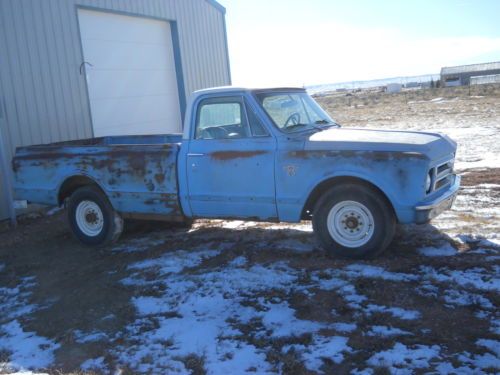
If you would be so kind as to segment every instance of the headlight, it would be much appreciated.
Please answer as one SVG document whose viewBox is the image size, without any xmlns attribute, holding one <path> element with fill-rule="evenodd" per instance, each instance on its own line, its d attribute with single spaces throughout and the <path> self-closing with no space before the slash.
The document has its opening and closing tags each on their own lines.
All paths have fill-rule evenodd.
<svg viewBox="0 0 500 375">
<path fill-rule="evenodd" d="M 432 181 L 430 174 L 431 173 L 428 173 L 426 179 L 426 193 L 430 193 Z"/>
</svg>

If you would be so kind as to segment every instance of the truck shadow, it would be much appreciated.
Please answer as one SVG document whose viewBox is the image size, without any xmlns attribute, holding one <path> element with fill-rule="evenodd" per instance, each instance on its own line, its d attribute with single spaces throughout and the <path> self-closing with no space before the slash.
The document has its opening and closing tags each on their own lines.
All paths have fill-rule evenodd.
<svg viewBox="0 0 500 375">
<path fill-rule="evenodd" d="M 263 251 L 263 246 L 267 251 L 274 252 L 278 251 L 283 256 L 293 256 L 308 254 L 318 256 L 327 255 L 316 240 L 310 222 L 303 222 L 297 225 L 291 224 L 256 223 L 237 225 L 231 225 L 232 222 L 209 222 L 196 225 L 190 230 L 177 227 L 170 227 L 168 223 L 146 222 L 136 222 L 127 227 L 124 240 L 155 235 L 159 237 L 173 231 L 183 237 L 183 247 L 194 248 L 208 244 L 216 249 L 218 242 L 224 246 L 233 242 L 240 249 L 244 249 L 248 256 L 252 251 L 259 252 Z M 398 225 L 396 234 L 394 239 L 386 251 L 378 256 L 377 259 L 392 259 L 400 257 L 404 258 L 420 256 L 419 249 L 440 248 L 456 249 L 456 255 L 482 247 L 490 249 L 499 247 L 483 236 L 477 236 L 461 235 L 452 237 L 444 231 L 431 224 L 423 225 Z"/>
</svg>

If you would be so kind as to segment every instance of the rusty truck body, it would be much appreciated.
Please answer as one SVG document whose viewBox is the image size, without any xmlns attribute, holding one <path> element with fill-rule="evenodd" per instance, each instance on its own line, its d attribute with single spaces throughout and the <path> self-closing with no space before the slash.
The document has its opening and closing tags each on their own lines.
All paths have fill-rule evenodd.
<svg viewBox="0 0 500 375">
<path fill-rule="evenodd" d="M 323 247 L 335 255 L 358 257 L 373 256 L 387 247 L 392 240 L 396 223 L 425 223 L 452 205 L 460 184 L 460 178 L 452 171 L 457 144 L 444 135 L 431 133 L 341 128 L 302 88 L 253 89 L 227 87 L 198 91 L 192 95 L 186 111 L 183 134 L 116 136 L 18 148 L 13 161 L 16 199 L 51 205 L 67 205 L 70 224 L 75 236 L 86 244 L 97 245 L 116 240 L 123 229 L 123 220 L 128 218 L 185 222 L 198 218 L 216 218 L 279 222 L 297 222 L 312 219 L 314 230 Z"/>
</svg>

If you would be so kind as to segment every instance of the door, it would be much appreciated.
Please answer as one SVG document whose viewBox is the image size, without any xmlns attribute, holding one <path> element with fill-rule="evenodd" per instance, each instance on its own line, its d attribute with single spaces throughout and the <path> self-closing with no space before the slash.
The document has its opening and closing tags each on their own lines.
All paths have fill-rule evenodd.
<svg viewBox="0 0 500 375">
<path fill-rule="evenodd" d="M 206 99 L 199 102 L 196 113 L 194 134 L 189 144 L 187 159 L 187 170 L 189 199 L 192 212 L 194 217 L 249 218 L 271 221 L 277 220 L 274 170 L 276 141 L 267 131 L 241 96 L 232 96 Z"/>
<path fill-rule="evenodd" d="M 78 12 L 85 67 L 93 126 L 95 136 L 119 135 L 156 134 L 180 132 L 182 127 L 171 31 L 169 22 L 137 17 L 120 15 L 109 13 L 79 9 Z"/>
</svg>

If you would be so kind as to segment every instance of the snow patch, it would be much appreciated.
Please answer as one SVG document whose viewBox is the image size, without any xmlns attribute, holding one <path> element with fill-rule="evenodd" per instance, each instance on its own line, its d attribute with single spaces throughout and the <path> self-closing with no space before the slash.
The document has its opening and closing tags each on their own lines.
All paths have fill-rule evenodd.
<svg viewBox="0 0 500 375">
<path fill-rule="evenodd" d="M 47 211 L 46 215 L 48 216 L 52 216 L 59 212 L 63 210 L 65 208 L 62 206 L 56 206 Z"/>
<path fill-rule="evenodd" d="M 61 346 L 48 339 L 38 336 L 33 332 L 25 332 L 18 321 L 14 320 L 0 327 L 0 349 L 5 350 L 10 353 L 9 360 L 5 367 L 9 369 L 25 371 L 24 370 L 32 368 L 45 368 L 52 364 L 54 357 L 54 351 Z"/>
<path fill-rule="evenodd" d="M 324 337 L 315 335 L 311 344 L 307 346 L 301 345 L 288 345 L 283 347 L 282 352 L 287 353 L 291 350 L 300 353 L 301 356 L 305 363 L 306 368 L 311 371 L 320 372 L 320 369 L 323 364 L 323 357 L 335 363 L 341 363 L 344 359 L 344 353 L 352 352 L 352 349 L 347 345 L 348 339 L 347 337 L 338 336 L 328 337 Z"/>
<path fill-rule="evenodd" d="M 160 275 L 164 275 L 178 273 L 182 272 L 185 268 L 189 268 L 197 266 L 204 260 L 218 255 L 221 252 L 217 250 L 209 250 L 194 252 L 193 251 L 177 250 L 177 251 L 165 254 L 159 258 L 146 260 L 127 267 L 132 270 L 141 270 L 151 268 L 158 269 Z"/>
<path fill-rule="evenodd" d="M 155 283 L 163 285 L 162 294 L 156 297 L 146 296 L 136 296 L 133 301 L 141 316 L 133 323 L 127 327 L 126 342 L 114 350 L 119 362 L 127 364 L 137 372 L 187 372 L 180 358 L 194 354 L 203 358 L 205 367 L 209 373 L 220 373 L 223 367 L 229 373 L 241 373 L 252 367 L 259 373 L 270 371 L 270 366 L 266 361 L 266 356 L 263 350 L 239 339 L 242 334 L 237 328 L 239 324 L 248 324 L 256 320 L 261 321 L 268 330 L 256 331 L 255 334 L 266 335 L 270 331 L 273 336 L 294 335 L 321 328 L 319 324 L 294 318 L 294 311 L 285 303 L 275 301 L 269 302 L 262 298 L 255 302 L 261 306 L 258 310 L 243 302 L 253 293 L 270 289 L 290 290 L 295 284 L 297 271 L 290 269 L 286 264 L 279 262 L 266 267 L 255 265 L 247 269 L 238 268 L 234 265 L 209 272 L 178 274 L 184 267 L 199 263 L 203 256 L 210 256 L 217 253 L 202 251 L 188 254 L 178 252 L 165 255 L 157 259 L 137 263 L 128 267 L 136 273 L 127 281 L 132 285 L 143 285 L 141 271 L 159 270 L 162 275 Z M 174 267 L 173 259 L 178 259 L 182 264 Z"/>
<path fill-rule="evenodd" d="M 448 243 L 441 247 L 427 247 L 421 248 L 417 250 L 420 255 L 431 257 L 453 256 L 458 254 L 457 250 L 454 248 Z"/>
<path fill-rule="evenodd" d="M 89 359 L 83 362 L 80 366 L 80 367 L 83 371 L 96 370 L 103 372 L 105 372 L 106 368 L 105 364 L 104 363 L 104 357 L 99 357 L 97 358 Z"/>
<path fill-rule="evenodd" d="M 396 307 L 390 307 L 372 304 L 368 304 L 365 310 L 365 314 L 366 312 L 368 316 L 374 313 L 385 313 L 390 314 L 394 317 L 403 320 L 413 320 L 418 319 L 421 315 L 419 311 L 413 310 L 407 310 L 402 308 Z"/>
<path fill-rule="evenodd" d="M 418 276 L 410 274 L 400 273 L 395 273 L 387 271 L 384 268 L 380 267 L 361 264 L 353 264 L 344 268 L 347 276 L 352 277 L 375 278 L 379 278 L 384 280 L 393 281 L 413 281 L 419 278 Z"/>
<path fill-rule="evenodd" d="M 240 256 L 232 260 L 229 264 L 230 267 L 240 267 L 244 266 L 247 262 L 247 260 L 244 256 Z"/>
<path fill-rule="evenodd" d="M 262 314 L 262 322 L 267 329 L 273 331 L 272 336 L 275 337 L 298 336 L 308 332 L 314 332 L 320 330 L 325 325 L 315 322 L 297 319 L 295 316 L 295 310 L 290 308 L 287 302 L 282 303 L 278 304 L 267 303 L 264 306 L 269 310 Z"/>
<path fill-rule="evenodd" d="M 246 222 L 242 221 L 237 220 L 235 221 L 223 221 L 221 226 L 224 228 L 229 229 L 235 229 L 239 227 L 245 223 Z"/>
<path fill-rule="evenodd" d="M 79 343 L 95 342 L 107 339 L 108 337 L 105 333 L 101 332 L 95 331 L 89 333 L 85 333 L 79 330 L 76 330 L 72 332 L 75 336 L 75 341 Z"/>
<path fill-rule="evenodd" d="M 1 287 L 0 290 L 0 317 L 4 320 L 10 320 L 29 314 L 38 308 L 36 306 L 28 303 L 27 301 L 31 293 L 30 289 L 35 286 L 34 277 L 26 277 L 21 279 L 19 284 L 15 288 Z"/>
<path fill-rule="evenodd" d="M 339 332 L 351 332 L 357 329 L 357 325 L 354 323 L 346 323 L 338 322 L 340 323 L 336 323 L 332 324 L 332 328 Z"/>
<path fill-rule="evenodd" d="M 440 354 L 440 347 L 436 345 L 431 346 L 417 345 L 413 348 L 410 348 L 405 345 L 397 342 L 392 349 L 380 352 L 372 356 L 367 362 L 369 365 L 379 367 L 388 367 L 391 373 L 404 374 L 412 374 L 414 369 L 429 368 L 431 359 L 438 359 Z"/>
<path fill-rule="evenodd" d="M 447 268 L 442 268 L 437 270 L 429 266 L 421 266 L 420 270 L 424 275 L 424 277 L 432 279 L 439 282 L 446 283 L 452 282 L 465 287 L 472 287 L 479 290 L 494 291 L 500 291 L 500 270 L 498 266 L 494 266 L 495 271 L 494 272 L 478 267 L 469 269 L 464 271 L 458 270 L 451 270 Z"/>
<path fill-rule="evenodd" d="M 498 357 L 500 357 L 500 341 L 496 340 L 488 339 L 480 339 L 476 341 L 476 345 L 484 347 L 488 349 L 494 354 Z M 500 361 L 499 364 L 500 366 Z"/>
<path fill-rule="evenodd" d="M 467 306 L 476 305 L 480 306 L 484 309 L 493 309 L 494 307 L 490 300 L 480 294 L 470 293 L 466 291 L 450 290 L 446 290 L 444 294 L 444 298 L 447 303 L 451 305 Z"/>
<path fill-rule="evenodd" d="M 385 326 L 373 326 L 369 332 L 366 334 L 369 336 L 375 336 L 388 337 L 406 335 L 412 335 L 412 333 L 397 328 Z"/>
</svg>

